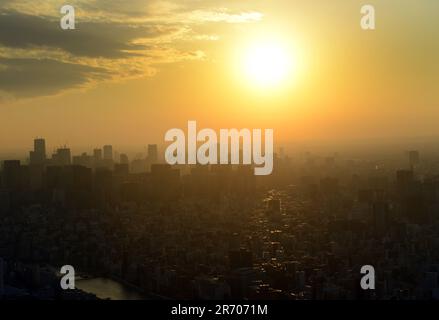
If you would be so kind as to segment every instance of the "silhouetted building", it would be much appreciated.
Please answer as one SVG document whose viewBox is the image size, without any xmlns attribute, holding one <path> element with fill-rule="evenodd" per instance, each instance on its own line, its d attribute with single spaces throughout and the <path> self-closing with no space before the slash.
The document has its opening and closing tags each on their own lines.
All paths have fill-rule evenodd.
<svg viewBox="0 0 439 320">
<path fill-rule="evenodd" d="M 136 159 L 131 162 L 131 172 L 134 173 L 143 173 L 148 171 L 148 164 L 146 160 L 144 159 Z"/>
<path fill-rule="evenodd" d="M 155 144 L 149 144 L 148 147 L 148 159 L 150 164 L 154 164 L 158 162 L 158 146 Z"/>
<path fill-rule="evenodd" d="M 73 165 L 83 166 L 88 168 L 92 168 L 94 164 L 94 157 L 92 157 L 88 155 L 85 153 L 84 153 L 79 156 L 74 156 L 73 159 Z"/>
<path fill-rule="evenodd" d="M 129 160 L 127 155 L 125 154 L 120 154 L 120 164 L 129 164 Z"/>
<path fill-rule="evenodd" d="M 52 156 L 52 160 L 54 165 L 66 166 L 71 164 L 71 152 L 69 148 L 64 148 L 66 147 L 57 149 L 56 153 Z"/>
<path fill-rule="evenodd" d="M 103 159 L 106 160 L 113 160 L 113 149 L 111 145 L 105 145 L 103 148 Z"/>
<path fill-rule="evenodd" d="M 46 159 L 46 149 L 45 140 L 43 139 L 35 139 L 34 142 L 34 150 L 30 152 L 30 164 L 33 165 L 41 165 L 45 163 Z"/>
<path fill-rule="evenodd" d="M 102 149 L 94 149 L 93 152 L 93 156 L 95 161 L 101 161 L 102 159 Z"/>
<path fill-rule="evenodd" d="M 22 182 L 21 175 L 21 165 L 19 160 L 7 160 L 3 162 L 3 176 L 2 178 L 4 187 L 9 190 L 19 190 L 21 186 L 21 180 Z"/>
<path fill-rule="evenodd" d="M 129 173 L 129 165 L 126 163 L 121 163 L 119 164 L 115 164 L 114 169 L 114 174 L 117 175 L 128 175 Z"/>
</svg>

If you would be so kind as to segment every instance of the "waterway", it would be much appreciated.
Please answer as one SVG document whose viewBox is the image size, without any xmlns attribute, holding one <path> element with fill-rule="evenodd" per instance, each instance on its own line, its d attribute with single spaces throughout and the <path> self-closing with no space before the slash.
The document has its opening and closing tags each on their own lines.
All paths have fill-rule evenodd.
<svg viewBox="0 0 439 320">
<path fill-rule="evenodd" d="M 147 300 L 151 299 L 134 288 L 128 286 L 116 281 L 106 278 L 86 278 L 84 279 L 77 279 L 75 282 L 77 288 L 85 292 L 91 293 L 95 295 L 100 299 L 121 300 Z"/>
</svg>

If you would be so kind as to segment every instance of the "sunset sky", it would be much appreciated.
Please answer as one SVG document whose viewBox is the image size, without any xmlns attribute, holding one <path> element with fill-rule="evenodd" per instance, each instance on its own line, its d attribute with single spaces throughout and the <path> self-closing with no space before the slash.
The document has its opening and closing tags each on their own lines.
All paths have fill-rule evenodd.
<svg viewBox="0 0 439 320">
<path fill-rule="evenodd" d="M 110 143 L 122 150 L 126 146 L 143 146 L 148 143 L 163 143 L 164 133 L 171 128 L 185 128 L 188 120 L 196 120 L 201 127 L 222 128 L 274 128 L 276 143 L 307 140 L 385 138 L 439 135 L 439 0 L 326 1 L 282 0 L 171 0 L 167 1 L 153 0 L 0 0 L 0 145 L 2 149 L 31 148 L 33 138 L 43 136 L 52 147 L 65 144 L 73 147 L 90 148 Z M 256 76 L 260 69 L 248 70 L 248 62 L 254 59 L 259 66 L 255 51 L 268 49 L 287 71 L 271 83 L 260 83 Z M 376 31 L 365 31 L 360 28 L 360 7 L 366 3 L 374 5 L 376 10 Z M 76 30 L 61 30 L 59 25 L 61 5 L 72 4 L 76 10 Z"/>
</svg>

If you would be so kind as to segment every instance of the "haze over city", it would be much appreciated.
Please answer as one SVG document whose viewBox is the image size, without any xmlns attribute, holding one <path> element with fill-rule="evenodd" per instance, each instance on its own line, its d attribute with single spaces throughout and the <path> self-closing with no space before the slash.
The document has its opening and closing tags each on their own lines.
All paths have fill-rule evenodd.
<svg viewBox="0 0 439 320">
<path fill-rule="evenodd" d="M 188 120 L 195 119 L 206 128 L 275 128 L 277 143 L 320 140 L 335 141 L 362 139 L 400 139 L 439 135 L 437 124 L 439 97 L 435 91 L 438 81 L 439 23 L 434 14 L 439 9 L 437 1 L 372 1 L 376 10 L 376 31 L 363 31 L 359 24 L 362 1 L 318 1 L 311 4 L 305 1 L 130 1 L 129 5 L 122 1 L 69 1 L 76 9 L 76 30 L 60 30 L 59 25 L 61 1 L 3 1 L 0 5 L 0 120 L 0 144 L 3 151 L 28 150 L 30 138 L 43 136 L 57 146 L 67 144 L 73 148 L 91 148 L 110 141 L 117 146 L 143 146 L 147 143 L 161 143 L 168 128 L 183 127 Z M 270 55 L 276 63 L 258 64 L 258 55 Z M 263 69 L 276 70 L 269 75 Z M 252 69 L 252 63 L 261 67 Z"/>
<path fill-rule="evenodd" d="M 146 311 L 161 309 L 165 317 L 208 314 L 204 301 L 219 301 L 216 315 L 242 314 L 243 306 L 252 301 L 244 315 L 268 315 L 272 320 L 275 307 L 266 301 L 279 300 L 296 313 L 296 302 L 306 300 L 439 300 L 439 96 L 437 88 L 439 81 L 439 2 L 435 0 L 310 1 L 293 0 L 70 0 L 0 0 L 0 300 L 149 300 Z M 238 301 L 231 314 L 229 301 Z"/>
</svg>

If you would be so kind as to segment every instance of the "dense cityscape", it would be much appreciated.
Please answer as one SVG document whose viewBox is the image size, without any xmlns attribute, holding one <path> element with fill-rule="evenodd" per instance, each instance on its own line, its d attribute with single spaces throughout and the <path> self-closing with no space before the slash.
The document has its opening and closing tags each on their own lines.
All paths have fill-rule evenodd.
<svg viewBox="0 0 439 320">
<path fill-rule="evenodd" d="M 69 147 L 60 148 L 48 158 L 45 139 L 36 139 L 27 160 L 6 160 L 2 162 L 0 196 L 0 295 L 2 299 L 91 299 L 106 298 L 86 289 L 62 290 L 59 285 L 61 265 L 73 265 L 78 275 L 77 284 L 95 278 L 117 281 L 139 294 L 139 299 L 169 299 L 322 300 L 347 299 L 384 300 L 439 299 L 439 163 L 434 156 L 422 157 L 418 151 L 401 152 L 398 159 L 346 158 L 339 154 L 323 155 L 309 153 L 294 157 L 287 155 L 281 148 L 275 156 L 274 171 L 271 176 L 254 176 L 252 167 L 243 165 L 173 166 L 161 163 L 158 145 L 149 145 L 147 155 L 130 161 L 127 155 L 115 153 L 110 145 L 95 149 L 91 155 L 72 156 Z M 360 286 L 360 267 L 371 264 L 376 270 L 376 290 L 362 290 Z"/>
</svg>

